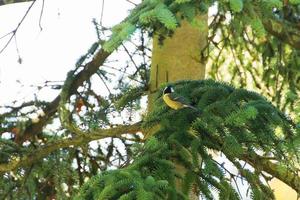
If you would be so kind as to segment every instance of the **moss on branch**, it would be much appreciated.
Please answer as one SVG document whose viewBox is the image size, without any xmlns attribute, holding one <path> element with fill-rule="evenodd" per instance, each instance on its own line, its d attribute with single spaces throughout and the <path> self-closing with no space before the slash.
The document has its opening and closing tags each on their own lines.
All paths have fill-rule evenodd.
<svg viewBox="0 0 300 200">
<path fill-rule="evenodd" d="M 117 137 L 123 134 L 134 134 L 141 131 L 141 122 L 130 125 L 117 125 L 116 127 L 107 129 L 98 129 L 94 131 L 87 133 L 75 136 L 74 138 L 70 138 L 58 140 L 54 142 L 46 144 L 46 145 L 41 147 L 26 155 L 20 158 L 15 158 L 8 163 L 0 164 L 0 173 L 11 171 L 15 170 L 21 167 L 25 167 L 30 165 L 36 162 L 45 157 L 54 151 L 64 148 L 80 146 L 84 145 L 94 140 L 97 140 L 109 137 Z"/>
</svg>

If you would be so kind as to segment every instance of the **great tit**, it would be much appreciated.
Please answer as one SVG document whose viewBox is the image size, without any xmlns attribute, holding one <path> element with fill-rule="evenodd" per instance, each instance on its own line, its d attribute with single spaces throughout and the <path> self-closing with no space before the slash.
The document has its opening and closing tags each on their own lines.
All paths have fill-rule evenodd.
<svg viewBox="0 0 300 200">
<path fill-rule="evenodd" d="M 174 94 L 174 90 L 171 86 L 167 86 L 163 91 L 163 99 L 166 104 L 171 108 L 176 110 L 184 108 L 190 108 L 194 110 L 199 111 L 198 109 L 188 104 L 185 99 L 181 96 L 177 96 Z"/>
</svg>

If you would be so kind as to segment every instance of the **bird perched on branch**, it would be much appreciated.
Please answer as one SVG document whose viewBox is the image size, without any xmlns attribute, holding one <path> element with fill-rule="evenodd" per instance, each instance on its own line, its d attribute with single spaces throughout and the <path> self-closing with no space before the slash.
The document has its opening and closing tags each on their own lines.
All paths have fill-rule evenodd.
<svg viewBox="0 0 300 200">
<path fill-rule="evenodd" d="M 188 102 L 182 96 L 178 96 L 174 93 L 174 89 L 170 86 L 167 86 L 163 91 L 163 99 L 166 104 L 171 108 L 176 110 L 184 108 L 190 108 L 198 112 L 200 111 L 195 107 L 192 106 L 185 102 Z"/>
</svg>

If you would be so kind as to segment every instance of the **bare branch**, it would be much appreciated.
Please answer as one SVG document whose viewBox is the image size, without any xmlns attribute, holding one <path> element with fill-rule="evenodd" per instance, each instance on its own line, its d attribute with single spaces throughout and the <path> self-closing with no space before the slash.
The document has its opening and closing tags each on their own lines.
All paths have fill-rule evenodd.
<svg viewBox="0 0 300 200">
<path fill-rule="evenodd" d="M 291 170 L 288 166 L 281 162 L 272 162 L 269 157 L 266 158 L 259 155 L 255 152 L 254 151 L 248 152 L 250 151 L 244 151 L 237 159 L 242 160 L 249 164 L 255 169 L 260 172 L 264 171 L 265 172 L 269 173 L 271 176 L 275 177 L 281 181 L 285 183 L 292 188 L 299 194 L 300 194 L 300 177 L 299 170 Z M 222 147 L 224 143 L 220 138 L 216 136 L 210 135 L 210 139 L 211 139 L 216 142 L 216 149 L 222 151 Z M 228 159 L 233 163 L 235 164 L 235 162 L 233 158 L 229 155 L 225 154 Z"/>
<path fill-rule="evenodd" d="M 269 159 L 265 159 L 262 157 L 254 153 L 250 154 L 243 154 L 241 158 L 250 164 L 257 170 L 262 170 L 277 178 L 291 187 L 299 194 L 300 194 L 300 176 L 296 171 L 296 173 L 292 171 L 283 165 L 280 165 L 280 163 L 271 162 Z"/>
<path fill-rule="evenodd" d="M 42 27 L 41 22 L 43 14 L 44 9 L 44 5 L 45 1 L 44 3 L 45 0 L 42 0 L 42 6 L 39 18 L 39 25 L 41 32 L 43 28 Z"/>
<path fill-rule="evenodd" d="M 0 6 L 11 4 L 25 2 L 31 1 L 29 0 L 8 0 L 10 1 L 6 0 L 0 0 Z"/>
<path fill-rule="evenodd" d="M 135 6 L 136 6 L 138 5 L 130 0 L 126 0 L 126 1 Z"/>
<path fill-rule="evenodd" d="M 96 73 L 100 66 L 104 63 L 106 59 L 110 54 L 102 49 L 100 49 L 95 55 L 93 59 L 88 63 L 85 65 L 84 69 L 77 74 L 75 76 L 72 80 L 70 84 L 70 90 L 68 95 L 71 95 L 75 93 L 78 87 L 82 85 L 84 81 L 89 79 L 94 73 Z M 46 114 L 40 118 L 39 122 L 31 124 L 25 129 L 23 136 L 20 141 L 16 141 L 17 143 L 21 143 L 26 139 L 30 138 L 34 136 L 38 133 L 42 131 L 42 129 L 56 112 L 61 98 L 59 94 L 53 101 L 49 103 L 43 111 Z"/>
<path fill-rule="evenodd" d="M 15 36 L 19 28 L 25 19 L 29 12 L 33 6 L 35 4 L 36 0 L 34 2 L 33 0 L 31 4 L 28 8 L 25 14 L 21 20 L 18 24 L 16 28 L 12 31 L 11 32 L 10 31 L 11 35 L 9 39 L 2 49 L 0 50 L 0 54 L 4 51 L 9 44 Z M 1 3 L 0 1 L 0 5 L 1 7 Z M 5 34 L 8 35 L 10 34 Z M 2 2 L 4 2 L 3 0 Z"/>
<path fill-rule="evenodd" d="M 73 147 L 84 145 L 94 140 L 97 140 L 109 137 L 117 137 L 123 134 L 134 134 L 141 131 L 141 122 L 130 125 L 119 125 L 113 128 L 107 129 L 99 129 L 83 135 L 77 135 L 76 137 L 72 138 L 58 140 L 54 142 L 41 147 L 30 154 L 23 157 L 19 159 L 15 159 L 9 162 L 10 163 L 0 164 L 0 173 L 11 171 L 21 167 L 29 166 L 44 157 L 48 155 L 54 151 L 62 148 Z"/>
<path fill-rule="evenodd" d="M 100 21 L 99 23 L 102 28 L 103 20 L 104 10 L 104 6 L 105 0 L 102 0 L 101 8 Z"/>
</svg>

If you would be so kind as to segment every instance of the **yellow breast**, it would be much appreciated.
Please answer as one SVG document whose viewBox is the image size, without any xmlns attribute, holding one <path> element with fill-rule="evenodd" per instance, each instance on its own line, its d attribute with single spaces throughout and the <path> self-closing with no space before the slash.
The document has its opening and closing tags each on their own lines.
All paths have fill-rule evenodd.
<svg viewBox="0 0 300 200">
<path fill-rule="evenodd" d="M 164 96 L 163 94 L 163 99 L 166 104 L 173 109 L 177 110 L 178 109 L 183 108 L 184 106 L 181 102 L 175 101 L 174 101 L 170 98 L 169 94 L 165 94 Z"/>
</svg>

